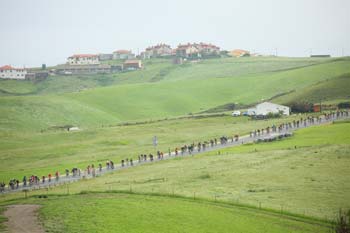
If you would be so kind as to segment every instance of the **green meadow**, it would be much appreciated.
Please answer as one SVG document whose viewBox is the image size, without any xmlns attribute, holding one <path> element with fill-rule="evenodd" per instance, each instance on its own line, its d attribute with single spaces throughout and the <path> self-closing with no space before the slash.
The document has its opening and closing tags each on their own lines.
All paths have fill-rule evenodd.
<svg viewBox="0 0 350 233">
<path fill-rule="evenodd" d="M 0 82 L 0 88 L 3 94 L 0 100 L 0 130 L 5 131 L 40 131 L 59 126 L 74 125 L 83 128 L 93 128 L 112 125 L 128 121 L 142 121 L 174 117 L 198 113 L 224 104 L 233 103 L 243 106 L 247 106 L 260 101 L 283 95 L 287 96 L 299 90 L 324 82 L 337 78 L 338 85 L 345 86 L 347 79 L 338 78 L 349 72 L 350 60 L 346 58 L 340 59 L 323 59 L 259 58 L 236 59 L 228 58 L 207 60 L 197 63 L 187 63 L 183 65 L 174 65 L 168 60 L 146 61 L 145 69 L 133 72 L 126 72 L 117 74 L 82 77 L 51 77 L 46 81 L 35 83 L 7 81 Z M 350 94 L 346 88 L 342 93 L 335 91 L 326 99 L 343 99 Z"/>
<path fill-rule="evenodd" d="M 242 232 L 251 233 L 272 232 L 270 233 L 289 232 L 307 233 L 316 232 L 329 232 L 329 224 L 296 217 L 291 217 L 265 211 L 257 210 L 220 203 L 200 200 L 196 200 L 177 197 L 144 195 L 116 193 L 99 193 L 95 194 L 74 195 L 66 196 L 50 196 L 46 199 L 33 198 L 19 202 L 26 203 L 33 203 L 42 205 L 39 214 L 41 220 L 47 232 L 169 232 Z"/>
<path fill-rule="evenodd" d="M 2 159 L 0 166 L 0 180 L 8 180 L 12 178 L 17 178 L 21 179 L 24 175 L 28 176 L 34 174 L 41 176 L 53 173 L 58 169 L 62 174 L 66 168 L 70 169 L 76 167 L 83 169 L 89 164 L 105 164 L 106 160 L 112 160 L 118 165 L 122 159 L 129 158 L 136 159 L 142 153 L 153 153 L 157 152 L 152 143 L 152 139 L 156 134 L 159 141 L 159 145 L 157 149 L 167 152 L 170 147 L 172 151 L 177 147 L 192 143 L 221 137 L 223 135 L 246 134 L 255 129 L 265 127 L 299 118 L 299 116 L 293 116 L 286 118 L 266 120 L 267 121 L 253 121 L 246 117 L 238 117 L 234 118 L 228 115 L 221 116 L 212 116 L 193 118 L 176 119 L 142 124 L 85 129 L 75 132 L 68 132 L 65 130 L 50 130 L 42 132 L 30 132 L 26 131 L 20 132 L 2 132 L 0 135 L 0 156 Z"/>
<path fill-rule="evenodd" d="M 132 158 L 136 161 L 139 154 L 149 154 L 160 150 L 166 153 L 170 149 L 194 142 L 205 141 L 222 136 L 244 135 L 253 130 L 308 116 L 308 114 L 265 120 L 253 120 L 247 117 L 232 117 L 226 106 L 234 104 L 244 109 L 263 100 L 286 104 L 298 101 L 333 103 L 349 101 L 350 93 L 349 72 L 350 58 L 308 58 L 254 57 L 237 59 L 233 58 L 211 59 L 175 65 L 168 59 L 153 59 L 145 61 L 145 69 L 131 72 L 86 76 L 50 76 L 47 80 L 37 82 L 27 81 L 0 80 L 0 182 L 32 175 L 40 176 L 77 167 L 83 169 L 90 164 L 105 164 L 106 160 L 113 160 L 118 167 L 122 159 Z M 350 209 L 350 151 L 349 120 L 297 130 L 292 137 L 269 143 L 254 143 L 213 151 L 190 157 L 181 157 L 121 170 L 99 177 L 47 189 L 31 191 L 25 200 L 23 193 L 0 195 L 0 212 L 9 204 L 26 203 L 40 204 L 39 217 L 47 232 L 260 232 L 330 232 L 330 221 L 334 220 L 339 209 Z M 69 132 L 63 128 L 78 125 L 79 131 Z M 157 134 L 159 143 L 156 149 L 152 144 L 152 139 Z M 4 217 L 0 215 L 0 231 L 4 229 Z M 38 198 L 38 195 L 48 195 L 48 198 Z"/>
<path fill-rule="evenodd" d="M 74 183 L 68 186 L 62 186 L 46 191 L 36 191 L 30 195 L 47 194 L 77 194 L 83 191 L 131 191 L 137 193 L 153 193 L 165 195 L 177 195 L 185 197 L 196 197 L 214 201 L 222 201 L 232 203 L 238 203 L 297 214 L 316 217 L 322 219 L 333 220 L 340 208 L 349 210 L 350 173 L 348 168 L 350 164 L 350 141 L 348 133 L 350 126 L 350 122 L 346 121 L 324 126 L 317 126 L 297 131 L 293 137 L 272 143 L 262 143 L 246 145 L 210 152 L 192 157 L 177 158 L 118 171 L 95 179 Z M 3 197 L 3 201 L 9 198 L 23 197 L 22 192 Z"/>
</svg>

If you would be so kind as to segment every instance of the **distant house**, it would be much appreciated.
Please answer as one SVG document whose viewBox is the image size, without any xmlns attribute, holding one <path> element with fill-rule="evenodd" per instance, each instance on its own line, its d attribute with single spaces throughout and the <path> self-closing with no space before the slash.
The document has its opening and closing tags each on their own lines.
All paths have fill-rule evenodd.
<svg viewBox="0 0 350 233">
<path fill-rule="evenodd" d="M 134 70 L 141 69 L 142 67 L 142 61 L 140 60 L 126 60 L 123 64 L 123 70 Z"/>
<path fill-rule="evenodd" d="M 264 102 L 257 105 L 253 108 L 251 108 L 247 110 L 247 114 L 251 116 L 265 116 L 270 113 L 277 114 L 275 113 L 280 113 L 284 115 L 289 115 L 290 113 L 290 108 L 287 106 L 285 106 L 268 102 Z"/>
<path fill-rule="evenodd" d="M 118 50 L 113 52 L 113 58 L 114 60 L 121 59 L 125 60 L 127 59 L 131 59 L 135 58 L 135 55 L 129 50 Z"/>
<path fill-rule="evenodd" d="M 240 49 L 236 49 L 234 50 L 229 52 L 229 56 L 230 55 L 234 57 L 241 57 L 250 56 L 250 52 L 245 50 Z"/>
<path fill-rule="evenodd" d="M 145 59 L 149 58 L 162 57 L 171 56 L 172 54 L 172 49 L 170 45 L 164 44 L 159 44 L 157 45 L 148 47 L 141 55 L 141 57 Z"/>
<path fill-rule="evenodd" d="M 176 56 L 184 58 L 199 58 L 200 56 L 200 54 L 198 48 L 193 44 L 190 43 L 186 44 L 179 44 L 176 50 Z"/>
<path fill-rule="evenodd" d="M 217 46 L 209 43 L 202 43 L 202 42 L 198 44 L 194 44 L 197 49 L 198 49 L 202 56 L 202 57 L 211 56 L 219 55 L 220 53 L 220 48 Z"/>
<path fill-rule="evenodd" d="M 112 60 L 113 58 L 113 54 L 99 54 L 98 57 L 100 61 Z"/>
<path fill-rule="evenodd" d="M 204 43 L 200 42 L 202 43 L 192 43 L 182 44 L 178 45 L 177 49 L 176 50 L 176 56 L 186 58 L 198 58 L 210 56 L 215 56 L 220 55 L 220 48 L 217 46 L 212 44 Z"/>
<path fill-rule="evenodd" d="M 5 79 L 25 79 L 26 73 L 27 75 L 27 70 L 23 68 L 15 68 L 9 65 L 5 65 L 5 66 L 0 67 L 0 78 Z"/>
<path fill-rule="evenodd" d="M 67 58 L 67 64 L 72 65 L 88 65 L 97 64 L 101 63 L 99 61 L 98 55 L 90 54 L 76 54 Z"/>
</svg>

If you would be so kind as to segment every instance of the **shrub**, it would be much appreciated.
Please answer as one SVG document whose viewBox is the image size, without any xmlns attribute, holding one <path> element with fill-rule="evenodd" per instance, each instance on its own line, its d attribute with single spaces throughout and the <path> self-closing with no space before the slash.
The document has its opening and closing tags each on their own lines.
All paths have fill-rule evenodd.
<svg viewBox="0 0 350 233">
<path fill-rule="evenodd" d="M 342 102 L 338 104 L 338 108 L 350 108 L 350 102 Z"/>
<path fill-rule="evenodd" d="M 290 106 L 292 112 L 297 113 L 313 112 L 313 105 L 312 103 L 304 102 L 294 102 L 288 105 Z"/>
</svg>

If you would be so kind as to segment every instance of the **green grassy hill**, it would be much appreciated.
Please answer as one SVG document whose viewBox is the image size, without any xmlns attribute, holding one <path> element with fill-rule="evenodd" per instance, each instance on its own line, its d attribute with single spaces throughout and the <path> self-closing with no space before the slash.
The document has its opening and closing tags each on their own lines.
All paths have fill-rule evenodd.
<svg viewBox="0 0 350 233">
<path fill-rule="evenodd" d="M 148 61 L 149 65 L 145 70 L 109 75 L 85 77 L 53 77 L 41 83 L 31 85 L 26 82 L 11 81 L 0 82 L 0 87 L 6 95 L 13 95 L 0 97 L 0 129 L 5 130 L 33 130 L 38 131 L 59 125 L 77 125 L 81 127 L 99 127 L 125 121 L 136 121 L 184 115 L 203 111 L 224 104 L 231 103 L 250 104 L 295 90 L 304 89 L 326 80 L 331 80 L 348 72 L 350 60 L 346 59 L 328 59 L 322 60 L 318 59 L 262 58 L 233 59 L 210 59 L 199 63 L 190 63 L 179 66 L 173 65 L 167 60 Z M 16 96 L 16 90 L 22 95 Z M 29 95 L 23 95 L 27 90 Z M 18 84 L 18 89 L 13 86 Z M 75 89 L 80 91 L 74 93 Z"/>
<path fill-rule="evenodd" d="M 241 146 L 220 150 L 220 155 L 215 151 L 192 157 L 178 158 L 118 171 L 95 179 L 87 180 L 69 185 L 69 194 L 77 194 L 85 190 L 103 192 L 111 190 L 128 191 L 139 193 L 156 193 L 164 195 L 174 194 L 190 198 L 194 195 L 199 198 L 235 203 L 248 204 L 257 207 L 269 208 L 302 215 L 317 217 L 323 219 L 334 219 L 339 209 L 349 209 L 350 172 L 348 168 L 350 164 L 349 154 L 350 148 L 350 140 L 349 136 L 350 124 L 349 121 L 298 130 L 293 137 L 271 143 L 248 144 Z M 122 143 L 115 140 L 114 145 L 107 145 L 107 138 L 103 139 L 94 133 L 84 137 L 88 144 L 92 144 L 91 149 L 97 149 L 87 156 L 91 159 L 100 159 L 104 163 L 109 148 L 120 148 L 125 151 L 132 151 L 132 146 L 138 144 L 127 140 Z M 78 150 L 83 153 L 90 151 L 80 143 L 74 143 L 72 139 L 79 135 L 70 136 L 71 145 L 69 151 L 61 150 L 69 156 L 55 160 L 54 149 L 58 145 L 41 149 L 51 151 L 51 158 L 55 161 L 71 161 L 69 153 Z M 42 194 L 67 194 L 67 186 L 60 186 L 54 189 L 35 191 L 29 195 Z M 194 124 L 183 135 L 192 134 L 201 135 L 200 132 L 210 132 L 210 128 L 200 129 L 201 121 L 196 128 Z M 33 166 L 50 166 L 46 163 L 47 155 L 40 158 L 32 157 Z M 24 196 L 21 192 L 5 196 L 0 196 L 0 202 Z M 48 135 L 48 141 L 62 140 Z M 41 140 L 37 139 L 30 143 L 40 145 Z M 164 130 L 164 134 L 170 135 L 174 128 L 170 130 Z M 103 143 L 105 150 L 98 148 Z M 162 139 L 168 142 L 175 139 Z M 131 130 L 130 135 L 134 135 L 135 131 Z M 137 141 L 142 144 L 141 136 Z M 245 123 L 246 127 L 253 127 L 249 124 Z M 72 160 L 78 159 L 72 154 Z M 104 136 L 109 131 L 100 133 Z M 14 163 L 14 168 L 20 168 Z M 77 158 L 85 159 L 82 155 Z M 227 123 L 223 127 L 229 128 Z M 213 122 L 212 129 L 216 128 Z M 126 133 L 120 132 L 121 136 Z M 177 126 L 175 121 L 173 127 Z M 64 146 L 69 145 L 67 141 Z"/>
<path fill-rule="evenodd" d="M 312 103 L 329 102 L 337 103 L 343 101 L 350 101 L 350 90 L 349 92 L 350 84 L 350 74 L 345 74 L 336 78 L 328 79 L 295 91 L 285 96 L 280 97 L 273 100 L 274 101 L 287 104 L 293 102 L 304 101 Z"/>
<path fill-rule="evenodd" d="M 243 107 L 272 97 L 274 102 L 287 103 L 300 100 L 313 102 L 324 101 L 335 103 L 350 98 L 349 58 L 326 59 L 264 57 L 235 59 L 231 58 L 206 60 L 176 65 L 165 59 L 148 59 L 144 70 L 104 75 L 78 76 L 55 76 L 39 82 L 0 80 L 0 182 L 32 175 L 40 176 L 77 167 L 83 169 L 89 164 L 99 164 L 112 159 L 118 167 L 121 159 L 131 158 L 135 160 L 140 153 L 154 153 L 157 148 L 164 152 L 189 143 L 207 140 L 224 135 L 245 134 L 252 130 L 301 118 L 297 115 L 260 121 L 244 117 L 232 117 L 228 115 L 198 115 L 208 109 L 225 111 L 225 106 L 236 104 Z M 125 232 L 137 231 L 144 232 L 329 232 L 328 223 L 314 218 L 333 220 L 340 208 L 349 210 L 349 181 L 350 123 L 347 121 L 299 130 L 293 137 L 271 143 L 250 144 L 185 158 L 180 157 L 173 159 L 122 170 L 95 179 L 83 180 L 72 184 L 31 191 L 28 199 L 22 199 L 23 193 L 0 195 L 0 212 L 10 203 L 35 203 L 41 205 L 40 216 L 47 231 L 62 232 L 100 232 L 116 229 Z M 76 132 L 67 132 L 61 128 L 67 125 L 79 126 L 81 130 Z M 156 149 L 152 144 L 153 135 L 158 135 L 159 144 Z M 47 199 L 37 198 L 37 194 L 49 194 Z M 0 224 L 5 219 L 0 215 Z"/>
</svg>

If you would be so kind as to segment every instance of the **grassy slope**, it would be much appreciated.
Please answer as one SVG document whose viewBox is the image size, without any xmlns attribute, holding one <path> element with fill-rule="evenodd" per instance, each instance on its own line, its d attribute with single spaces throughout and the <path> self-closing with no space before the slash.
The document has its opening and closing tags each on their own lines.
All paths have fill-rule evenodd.
<svg viewBox="0 0 350 233">
<path fill-rule="evenodd" d="M 58 196 L 51 196 L 47 199 L 35 199 L 33 198 L 20 202 L 41 204 L 40 217 L 44 224 L 45 229 L 49 232 L 168 232 L 244 232 L 248 233 L 275 232 L 297 232 L 301 233 L 314 232 L 328 232 L 329 230 L 325 225 L 303 219 L 295 219 L 266 212 L 211 202 L 167 197 L 143 195 L 115 194 L 86 194 L 84 195 Z"/>
<path fill-rule="evenodd" d="M 274 101 L 281 103 L 287 103 L 296 102 L 301 100 L 306 101 L 313 103 L 319 103 L 320 101 L 324 102 L 340 100 L 348 100 L 349 102 L 350 96 L 350 74 L 345 74 L 336 78 L 328 80 L 323 81 L 315 84 L 296 91 L 290 94 L 274 99 Z"/>
<path fill-rule="evenodd" d="M 250 233 L 267 231 L 270 232 L 326 232 L 327 229 L 320 226 L 295 221 L 257 212 L 247 211 L 232 207 L 171 198 L 159 197 L 123 195 L 85 195 L 68 198 L 49 201 L 42 211 L 43 216 L 48 216 L 49 221 L 47 225 L 52 224 L 51 229 L 57 229 L 57 223 L 62 217 L 70 219 L 63 226 L 67 226 L 63 232 L 74 232 L 78 231 L 91 232 L 109 232 L 113 231 L 128 232 L 244 232 Z M 82 221 L 78 211 L 87 217 Z M 79 216 L 79 221 L 74 221 L 75 217 Z M 67 211 L 69 216 L 64 216 Z M 82 207 L 79 210 L 75 207 Z"/>
<path fill-rule="evenodd" d="M 190 64 L 191 69 L 184 71 L 183 77 L 172 71 L 167 72 L 159 68 L 160 67 L 144 71 L 151 73 L 144 79 L 149 81 L 155 78 L 159 82 L 152 82 L 118 85 L 102 88 L 98 88 L 79 92 L 60 95 L 30 96 L 16 96 L 0 98 L 0 109 L 3 114 L 0 117 L 0 126 L 2 130 L 21 129 L 28 129 L 40 131 L 54 125 L 73 124 L 82 127 L 96 127 L 113 124 L 121 121 L 138 120 L 176 116 L 197 112 L 230 102 L 251 103 L 259 101 L 287 91 L 303 88 L 323 80 L 334 78 L 347 72 L 350 61 L 344 60 L 309 66 L 302 68 L 285 70 L 259 74 L 248 74 L 241 76 L 228 76 L 220 78 L 210 78 L 214 71 L 218 72 L 217 76 L 229 74 L 224 68 L 220 74 L 222 64 L 216 60 L 206 61 L 202 64 Z M 143 70 L 121 74 L 120 80 L 136 81 L 143 73 Z M 267 63 L 263 59 L 262 64 L 273 67 L 274 62 Z M 208 69 L 203 68 L 206 62 L 212 62 Z M 288 63 L 279 67 L 280 69 L 292 66 Z M 237 67 L 235 63 L 230 60 L 229 66 Z M 240 61 L 240 66 L 245 67 L 246 63 Z M 217 67 L 209 72 L 211 65 Z M 157 63 L 156 66 L 164 66 L 164 63 Z M 48 120 L 45 116 L 54 116 Z M 255 70 L 263 69 L 263 65 Z M 252 60 L 256 63 L 262 65 L 256 60 Z"/>
<path fill-rule="evenodd" d="M 223 117 L 215 117 L 199 119 L 190 119 L 172 120 L 149 124 L 112 127 L 97 129 L 90 129 L 77 132 L 56 131 L 52 130 L 37 133 L 29 132 L 4 132 L 0 133 L 0 156 L 3 160 L 0 164 L 0 180 L 7 180 L 14 177 L 20 178 L 24 175 L 36 174 L 40 176 L 52 173 L 57 169 L 63 172 L 65 168 L 71 168 L 77 166 L 84 169 L 88 164 L 101 162 L 104 163 L 108 158 L 118 162 L 122 159 L 133 157 L 135 160 L 140 153 L 154 153 L 154 149 L 152 145 L 152 136 L 157 135 L 159 139 L 159 148 L 165 152 L 170 148 L 174 148 L 186 144 L 215 137 L 219 137 L 223 135 L 246 134 L 253 129 L 265 127 L 274 123 L 286 121 L 286 119 L 277 119 L 266 121 L 251 121 L 246 117 L 233 118 L 229 116 Z"/>
<path fill-rule="evenodd" d="M 304 129 L 298 131 L 294 137 L 281 141 L 269 144 L 256 144 L 222 150 L 219 157 L 216 152 L 210 152 L 205 155 L 159 162 L 116 172 L 96 179 L 80 182 L 70 186 L 70 192 L 75 193 L 85 190 L 105 191 L 110 190 L 132 190 L 136 192 L 151 192 L 182 195 L 193 198 L 194 192 L 197 197 L 235 202 L 245 203 L 266 208 L 281 209 L 295 213 L 303 214 L 323 218 L 334 219 L 339 208 L 346 209 L 350 208 L 350 201 L 349 197 L 350 189 L 350 172 L 348 168 L 350 164 L 350 139 L 348 133 L 350 129 L 350 122 Z M 66 187 L 59 187 L 48 192 L 50 193 L 66 193 Z M 3 198 L 12 198 L 24 194 L 15 194 Z M 293 149 L 296 144 L 297 149 Z"/>
<path fill-rule="evenodd" d="M 334 61 L 334 59 L 323 59 L 277 58 L 260 58 L 238 59 L 227 58 L 225 59 L 216 59 L 206 60 L 198 64 L 172 65 L 170 59 L 154 59 L 144 61 L 145 66 L 144 70 L 130 72 L 110 74 L 104 75 L 54 76 L 40 82 L 5 80 L 0 80 L 0 95 L 27 95 L 63 93 L 81 91 L 81 90 L 118 84 L 154 82 L 165 80 L 169 80 L 199 78 L 208 78 L 219 77 L 238 76 L 279 70 L 284 69 L 294 68 Z M 120 61 L 106 61 L 105 63 L 116 63 L 120 64 Z"/>
</svg>

